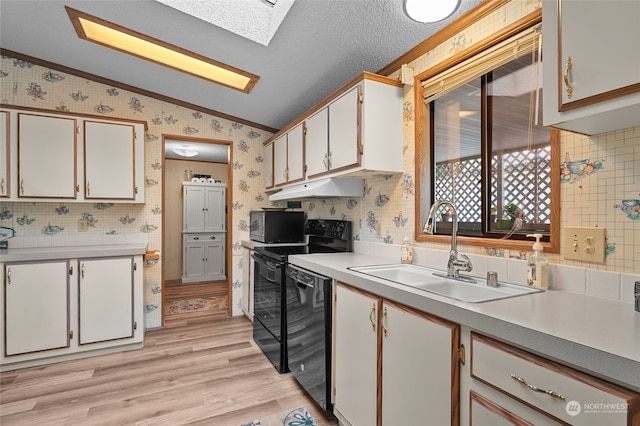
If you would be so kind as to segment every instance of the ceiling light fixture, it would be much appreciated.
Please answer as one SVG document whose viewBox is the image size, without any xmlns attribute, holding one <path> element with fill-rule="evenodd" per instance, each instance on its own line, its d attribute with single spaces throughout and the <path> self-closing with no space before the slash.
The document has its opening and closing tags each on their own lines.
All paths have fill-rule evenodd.
<svg viewBox="0 0 640 426">
<path fill-rule="evenodd" d="M 176 154 L 183 157 L 193 157 L 199 154 L 199 152 L 194 149 L 191 148 L 187 145 L 183 145 L 179 148 L 172 148 L 172 151 Z"/>
<path fill-rule="evenodd" d="M 458 7 L 461 0 L 403 0 L 403 5 L 406 15 L 413 20 L 422 23 L 433 23 L 444 19 L 451 15 Z"/>
<path fill-rule="evenodd" d="M 258 76 L 186 50 L 112 23 L 65 6 L 66 10 L 79 37 L 86 40 L 189 74 L 231 88 L 247 93 L 251 91 L 259 79 Z"/>
</svg>

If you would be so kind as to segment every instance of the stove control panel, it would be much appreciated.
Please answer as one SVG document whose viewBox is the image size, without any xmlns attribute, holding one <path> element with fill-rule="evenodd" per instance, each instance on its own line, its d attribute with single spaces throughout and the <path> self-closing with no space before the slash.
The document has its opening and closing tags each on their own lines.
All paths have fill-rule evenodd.
<svg viewBox="0 0 640 426">
<path fill-rule="evenodd" d="M 307 221 L 305 233 L 311 235 L 337 239 L 344 240 L 350 240 L 352 237 L 351 221 L 315 219 L 310 219 Z"/>
</svg>

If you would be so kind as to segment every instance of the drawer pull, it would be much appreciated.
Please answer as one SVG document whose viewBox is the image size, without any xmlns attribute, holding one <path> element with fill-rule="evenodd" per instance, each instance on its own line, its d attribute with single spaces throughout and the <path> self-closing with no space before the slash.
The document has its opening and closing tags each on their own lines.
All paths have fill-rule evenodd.
<svg viewBox="0 0 640 426">
<path fill-rule="evenodd" d="M 526 381 L 521 377 L 514 375 L 516 374 L 511 374 L 511 377 L 515 380 L 521 383 L 526 386 L 530 389 L 537 392 L 544 393 L 552 397 L 557 398 L 565 401 L 565 397 L 552 390 L 546 390 L 540 389 L 537 387 L 531 384 L 526 383 Z"/>
</svg>

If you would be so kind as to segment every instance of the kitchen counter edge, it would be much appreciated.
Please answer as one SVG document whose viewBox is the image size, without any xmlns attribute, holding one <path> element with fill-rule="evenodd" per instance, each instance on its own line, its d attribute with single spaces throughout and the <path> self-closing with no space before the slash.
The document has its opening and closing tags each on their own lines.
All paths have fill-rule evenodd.
<svg viewBox="0 0 640 426">
<path fill-rule="evenodd" d="M 140 255 L 145 254 L 147 247 L 147 243 L 131 243 L 127 244 L 97 245 L 62 246 L 52 247 L 16 248 L 11 248 L 0 251 L 0 263 L 28 261 L 39 261 L 72 258 L 112 257 L 117 256 Z"/>
</svg>

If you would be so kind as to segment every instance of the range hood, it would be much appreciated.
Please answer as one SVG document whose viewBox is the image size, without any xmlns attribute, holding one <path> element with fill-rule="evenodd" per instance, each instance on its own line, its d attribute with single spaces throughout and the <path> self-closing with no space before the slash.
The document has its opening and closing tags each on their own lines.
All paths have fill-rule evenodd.
<svg viewBox="0 0 640 426">
<path fill-rule="evenodd" d="M 290 186 L 284 188 L 280 191 L 269 196 L 269 201 L 296 200 L 314 198 L 356 197 L 362 197 L 364 194 L 364 179 L 340 178 L 327 178 L 319 180 Z"/>
</svg>

